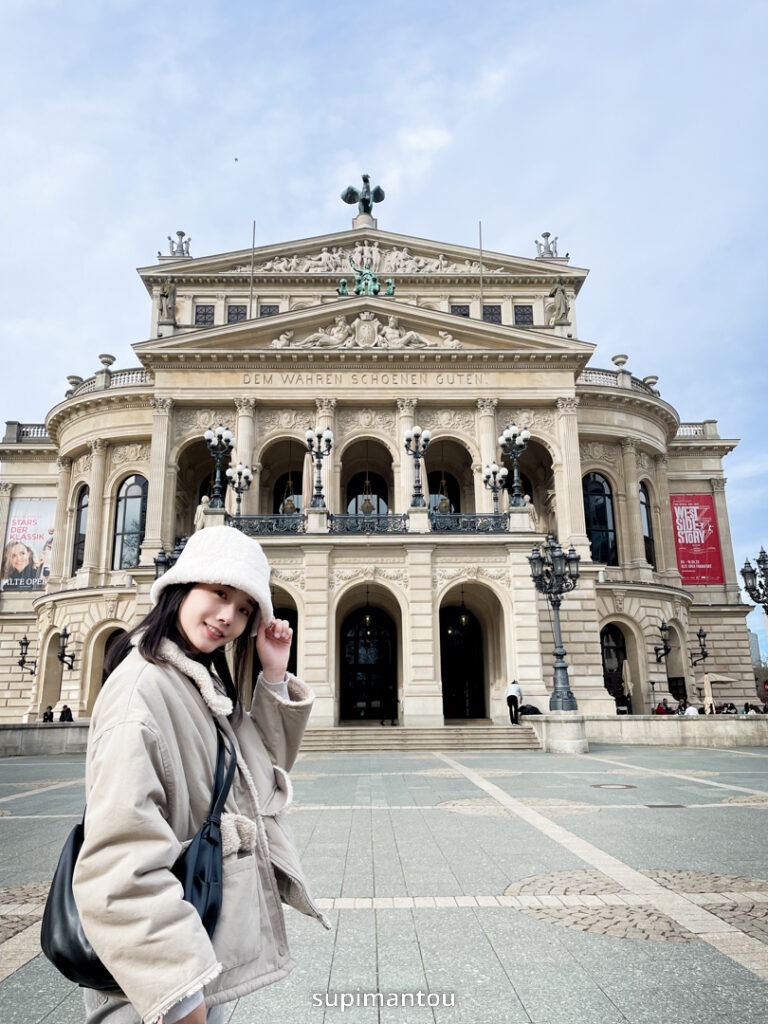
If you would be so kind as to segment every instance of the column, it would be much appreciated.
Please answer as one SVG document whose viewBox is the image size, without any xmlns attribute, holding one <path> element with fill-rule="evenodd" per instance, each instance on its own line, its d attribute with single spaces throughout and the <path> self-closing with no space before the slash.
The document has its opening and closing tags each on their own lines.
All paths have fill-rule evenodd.
<svg viewBox="0 0 768 1024">
<path fill-rule="evenodd" d="M 255 416 L 256 400 L 251 397 L 241 396 L 234 399 L 237 410 L 237 422 L 235 432 L 236 447 L 232 462 L 235 466 L 239 462 L 253 469 L 252 463 L 255 438 Z M 242 497 L 241 510 L 243 515 L 255 514 L 255 509 L 257 505 L 258 481 L 254 478 L 249 491 L 243 493 Z"/>
<path fill-rule="evenodd" d="M 497 462 L 499 457 L 497 440 L 498 436 L 496 416 L 497 399 L 487 398 L 479 398 L 477 402 L 477 431 L 479 444 L 481 465 L 479 471 L 473 466 L 475 489 L 475 504 L 477 511 L 489 513 L 493 511 L 493 501 L 491 492 L 484 487 L 481 476 L 483 468 L 487 465 Z"/>
<path fill-rule="evenodd" d="M 155 396 L 150 400 L 153 411 L 151 434 L 151 447 L 148 486 L 147 513 L 144 540 L 141 546 L 140 565 L 151 566 L 154 558 L 162 547 L 173 544 L 174 536 L 163 536 L 164 518 L 164 511 L 169 505 L 167 470 L 170 446 L 171 410 L 174 403 L 170 397 Z"/>
<path fill-rule="evenodd" d="M 0 539 L 4 546 L 7 535 L 10 501 L 13 485 L 7 481 L 0 483 Z M 53 553 L 55 558 L 55 546 Z"/>
<path fill-rule="evenodd" d="M 410 508 L 414 482 L 412 458 L 404 452 L 404 435 L 406 431 L 412 429 L 415 423 L 415 415 L 417 404 L 415 399 L 409 398 L 405 399 L 397 399 L 398 414 L 396 428 L 396 444 L 400 454 L 399 463 L 399 473 L 396 478 L 396 511 L 401 514 Z"/>
<path fill-rule="evenodd" d="M 677 587 L 681 586 L 681 579 L 677 564 L 670 496 L 668 474 L 668 460 L 666 454 L 655 457 L 656 473 L 656 480 L 659 508 L 660 536 L 656 546 L 657 572 L 662 571 L 669 584 Z"/>
<path fill-rule="evenodd" d="M 709 480 L 714 498 L 719 534 L 725 585 L 728 593 L 735 595 L 735 603 L 739 602 L 740 588 L 733 555 L 733 548 L 725 495 L 726 480 L 720 476 Z"/>
<path fill-rule="evenodd" d="M 630 568 L 647 567 L 643 539 L 642 522 L 639 498 L 639 489 L 636 454 L 636 441 L 630 438 L 623 438 L 621 442 L 624 482 L 624 499 L 621 517 L 624 521 L 624 557 L 620 560 Z"/>
<path fill-rule="evenodd" d="M 579 400 L 577 396 L 557 399 L 557 428 L 561 459 L 559 466 L 554 467 L 558 523 L 558 538 L 563 546 L 572 544 L 584 556 L 590 555 L 584 515 L 577 411 Z"/>
<path fill-rule="evenodd" d="M 71 482 L 72 462 L 70 458 L 59 456 L 56 462 L 58 471 L 57 488 L 57 499 L 54 523 L 54 531 L 50 574 L 48 586 L 60 584 L 65 575 L 69 575 L 65 560 L 67 556 L 68 544 L 68 512 Z M 5 518 L 0 510 L 0 526 L 5 526 Z M 95 500 L 95 496 L 89 493 L 89 502 Z M 97 500 L 101 500 L 100 494 Z M 5 536 L 5 530 L 1 535 Z"/>
<path fill-rule="evenodd" d="M 331 430 L 334 436 L 334 448 L 330 456 L 323 459 L 322 471 L 323 475 L 323 486 L 326 505 L 329 512 L 339 512 L 337 505 L 337 457 L 335 448 L 336 440 L 335 415 L 336 399 L 317 399 L 316 404 L 318 415 L 317 429 L 322 433 L 327 429 Z"/>
<path fill-rule="evenodd" d="M 107 445 L 103 439 L 97 438 L 90 442 L 91 457 L 90 496 L 83 565 L 78 573 L 78 577 L 84 577 L 85 586 L 96 582 L 94 577 L 99 568 L 99 552 L 101 547 L 105 505 L 109 499 L 104 493 Z"/>
</svg>

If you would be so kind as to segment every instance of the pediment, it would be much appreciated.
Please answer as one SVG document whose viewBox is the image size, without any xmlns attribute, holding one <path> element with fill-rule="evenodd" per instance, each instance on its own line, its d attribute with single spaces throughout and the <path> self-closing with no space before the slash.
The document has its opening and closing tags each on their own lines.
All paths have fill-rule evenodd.
<svg viewBox="0 0 768 1024">
<path fill-rule="evenodd" d="M 593 345 L 544 330 L 523 329 L 471 320 L 382 298 L 361 297 L 346 299 L 268 317 L 200 330 L 188 331 L 134 345 L 134 349 L 145 366 L 171 361 L 210 364 L 255 357 L 263 361 L 310 360 L 335 355 L 341 358 L 407 358 L 470 359 L 514 356 L 525 361 L 556 360 L 584 367 L 594 349 Z"/>
<path fill-rule="evenodd" d="M 588 273 L 585 269 L 569 266 L 566 260 L 526 258 L 485 250 L 481 253 L 477 248 L 460 246 L 377 230 L 356 229 L 327 235 L 241 250 L 209 257 L 172 259 L 164 258 L 155 266 L 138 269 L 148 291 L 168 277 L 180 282 L 225 281 L 248 281 L 252 275 L 262 283 L 265 279 L 280 282 L 326 278 L 355 277 L 353 268 L 368 265 L 383 280 L 390 276 L 396 280 L 428 278 L 446 283 L 460 278 L 478 281 L 481 276 L 490 283 L 521 282 L 544 285 L 561 276 L 569 288 L 578 293 Z"/>
</svg>

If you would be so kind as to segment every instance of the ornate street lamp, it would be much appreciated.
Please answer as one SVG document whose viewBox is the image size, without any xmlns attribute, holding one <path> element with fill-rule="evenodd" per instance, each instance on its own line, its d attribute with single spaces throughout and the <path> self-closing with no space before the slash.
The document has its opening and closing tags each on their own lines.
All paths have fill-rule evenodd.
<svg viewBox="0 0 768 1024">
<path fill-rule="evenodd" d="M 546 596 L 554 611 L 553 626 L 555 643 L 554 656 L 554 689 L 550 699 L 550 710 L 577 711 L 577 702 L 570 688 L 560 625 L 559 609 L 564 594 L 574 589 L 578 581 L 580 557 L 571 545 L 566 555 L 554 536 L 548 535 L 542 549 L 536 545 L 528 559 L 531 569 L 531 576 L 538 591 Z"/>
<path fill-rule="evenodd" d="M 764 610 L 768 613 L 768 555 L 762 546 L 756 561 L 760 578 L 758 582 L 758 573 L 752 566 L 749 560 L 745 560 L 744 567 L 740 570 L 744 580 L 745 589 L 754 602 L 763 606 Z"/>
<path fill-rule="evenodd" d="M 31 675 L 35 674 L 37 666 L 37 659 L 31 660 L 26 657 L 28 650 L 30 641 L 25 634 L 19 641 L 20 655 L 18 662 L 19 667 L 28 671 Z"/>
<path fill-rule="evenodd" d="M 157 556 L 153 559 L 155 567 L 155 578 L 159 578 L 175 564 L 183 550 L 187 542 L 188 537 L 182 536 L 171 551 L 167 552 L 161 547 Z"/>
<path fill-rule="evenodd" d="M 499 515 L 499 501 L 498 494 L 505 486 L 508 470 L 504 467 L 499 468 L 498 464 L 494 463 L 486 466 L 483 472 L 483 481 L 485 488 L 491 491 L 493 498 L 494 515 Z"/>
<path fill-rule="evenodd" d="M 227 482 L 235 492 L 236 496 L 236 518 L 239 519 L 241 514 L 241 508 L 242 494 L 248 491 L 251 485 L 253 477 L 251 468 L 238 463 L 236 467 L 229 466 L 226 472 Z"/>
<path fill-rule="evenodd" d="M 709 654 L 705 641 L 706 641 L 707 634 L 701 626 L 696 635 L 699 643 L 699 654 L 695 656 L 694 652 L 690 652 L 691 665 L 694 666 L 706 660 Z"/>
<path fill-rule="evenodd" d="M 224 505 L 221 472 L 222 461 L 232 450 L 234 438 L 231 431 L 220 424 L 216 427 L 207 429 L 203 436 L 206 442 L 209 452 L 215 460 L 215 475 L 213 492 L 209 504 L 210 509 L 223 509 Z"/>
<path fill-rule="evenodd" d="M 672 648 L 669 642 L 669 626 L 663 619 L 659 627 L 659 632 L 661 641 L 661 645 L 653 646 L 657 664 L 668 657 L 671 652 Z"/>
<path fill-rule="evenodd" d="M 414 487 L 411 502 L 411 507 L 420 508 L 427 507 L 422 490 L 420 467 L 420 460 L 424 458 L 431 439 L 431 432 L 416 425 L 404 432 L 404 445 L 406 453 L 414 459 Z"/>
<path fill-rule="evenodd" d="M 524 507 L 525 503 L 519 473 L 519 459 L 528 447 L 531 432 L 526 428 L 520 428 L 513 424 L 504 430 L 498 439 L 498 443 L 506 455 L 511 459 L 513 472 L 510 502 L 510 507 Z"/>
<path fill-rule="evenodd" d="M 315 462 L 316 473 L 315 480 L 315 490 L 310 504 L 310 508 L 326 508 L 322 484 L 322 460 L 330 455 L 333 444 L 333 435 L 330 429 L 323 431 L 308 428 L 305 435 L 306 439 L 307 449 Z"/>
<path fill-rule="evenodd" d="M 67 653 L 67 648 L 70 635 L 65 625 L 60 633 L 58 643 L 58 650 L 57 654 L 58 660 L 62 662 L 69 670 L 73 670 L 75 660 L 76 656 L 75 653 Z"/>
</svg>

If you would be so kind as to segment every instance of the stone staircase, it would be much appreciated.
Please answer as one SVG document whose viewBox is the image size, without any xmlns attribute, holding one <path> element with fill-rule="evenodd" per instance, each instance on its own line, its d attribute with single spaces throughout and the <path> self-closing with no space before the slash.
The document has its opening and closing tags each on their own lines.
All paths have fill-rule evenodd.
<svg viewBox="0 0 768 1024">
<path fill-rule="evenodd" d="M 306 729 L 301 746 L 303 754 L 349 752 L 377 752 L 450 751 L 541 750 L 541 745 L 532 726 L 522 724 L 515 727 L 484 724 L 447 725 L 441 728 L 415 728 L 382 726 L 344 726 L 328 729 Z"/>
</svg>

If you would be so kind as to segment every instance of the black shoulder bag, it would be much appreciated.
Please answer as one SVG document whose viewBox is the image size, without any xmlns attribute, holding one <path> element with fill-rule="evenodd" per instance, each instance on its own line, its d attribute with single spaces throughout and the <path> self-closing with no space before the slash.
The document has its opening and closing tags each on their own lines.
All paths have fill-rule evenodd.
<svg viewBox="0 0 768 1024">
<path fill-rule="evenodd" d="M 83 819 L 70 833 L 62 850 L 46 902 L 41 929 L 41 944 L 44 954 L 66 978 L 84 987 L 105 991 L 119 991 L 120 987 L 95 953 L 83 930 L 73 893 L 72 883 L 75 864 L 83 842 L 85 813 Z M 222 857 L 221 816 L 233 779 L 237 761 L 234 748 L 215 719 L 217 733 L 217 757 L 212 798 L 208 817 L 171 869 L 182 885 L 184 898 L 195 907 L 209 936 L 213 935 L 222 904 Z M 229 750 L 230 759 L 225 771 L 225 741 Z"/>
</svg>

